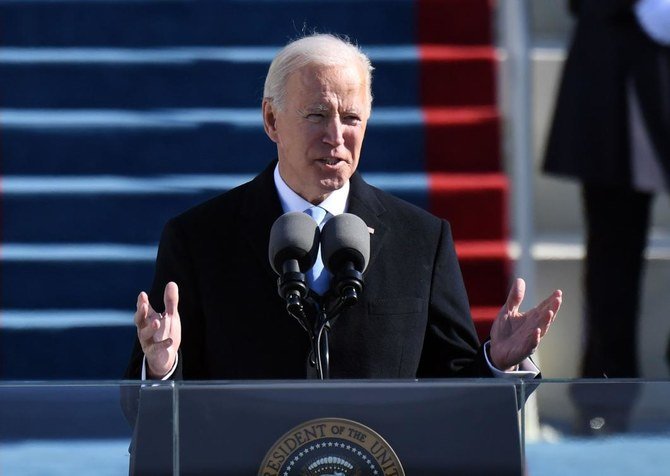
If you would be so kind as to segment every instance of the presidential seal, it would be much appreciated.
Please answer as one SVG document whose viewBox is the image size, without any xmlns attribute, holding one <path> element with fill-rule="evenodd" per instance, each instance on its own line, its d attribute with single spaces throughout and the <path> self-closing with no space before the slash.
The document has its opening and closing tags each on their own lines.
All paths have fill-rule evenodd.
<svg viewBox="0 0 670 476">
<path fill-rule="evenodd" d="M 278 439 L 266 455 L 259 469 L 258 476 L 405 476 L 404 471 L 398 458 L 393 450 L 381 436 L 371 429 L 355 421 L 336 418 L 325 418 L 306 422 L 292 429 Z"/>
</svg>

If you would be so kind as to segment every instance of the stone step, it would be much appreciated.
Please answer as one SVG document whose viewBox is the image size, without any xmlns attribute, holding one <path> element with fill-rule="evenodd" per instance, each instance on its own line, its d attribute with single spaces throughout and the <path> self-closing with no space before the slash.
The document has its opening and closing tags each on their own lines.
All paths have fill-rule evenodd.
<svg viewBox="0 0 670 476">
<path fill-rule="evenodd" d="M 121 243 L 144 244 L 157 242 L 163 224 L 170 218 L 201 202 L 251 179 L 251 175 L 175 175 L 166 177 L 80 176 L 7 176 L 3 178 L 2 222 L 4 243 Z M 450 221 L 457 240 L 501 240 L 507 237 L 506 207 L 507 181 L 503 174 L 400 174 L 366 173 L 362 176 L 372 184 Z"/>
<path fill-rule="evenodd" d="M 31 110 L 0 109 L 2 169 L 4 175 L 107 175 L 140 176 L 171 174 L 257 174 L 276 156 L 276 147 L 264 134 L 260 107 L 248 108 L 198 108 L 151 110 L 114 110 L 102 109 L 68 110 Z M 360 171 L 381 172 L 497 172 L 501 170 L 499 146 L 499 116 L 493 107 L 451 108 L 380 107 L 374 109 L 368 126 L 360 163 Z"/>
<path fill-rule="evenodd" d="M 251 45 L 284 44 L 290 39 L 312 31 L 333 32 L 349 36 L 361 44 L 394 43 L 432 43 L 485 44 L 491 41 L 490 15 L 491 7 L 489 0 L 397 0 L 391 1 L 369 0 L 262 0 L 230 1 L 208 0 L 177 1 L 165 0 L 122 0 L 110 1 L 34 0 L 23 2 L 4 0 L 0 2 L 0 16 L 2 20 L 3 46 L 165 46 L 182 45 L 187 46 L 247 44 Z"/>
<path fill-rule="evenodd" d="M 3 107 L 9 109 L 70 109 L 229 108 L 260 107 L 265 76 L 278 47 L 183 47 L 148 49 L 125 48 L 4 48 L 0 53 L 0 88 L 3 92 Z M 494 90 L 494 53 L 491 47 L 466 47 L 403 45 L 384 46 L 367 45 L 365 49 L 375 68 L 373 76 L 375 106 L 491 106 L 495 103 Z M 54 85 L 45 89 L 44 84 Z"/>
</svg>

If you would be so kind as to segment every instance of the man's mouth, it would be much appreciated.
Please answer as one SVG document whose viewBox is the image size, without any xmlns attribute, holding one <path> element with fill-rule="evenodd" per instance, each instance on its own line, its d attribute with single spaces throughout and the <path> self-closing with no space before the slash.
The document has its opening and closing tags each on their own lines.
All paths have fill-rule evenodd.
<svg viewBox="0 0 670 476">
<path fill-rule="evenodd" d="M 326 165 L 332 166 L 337 165 L 340 161 L 341 163 L 342 159 L 336 158 L 323 158 L 318 161 Z"/>
</svg>

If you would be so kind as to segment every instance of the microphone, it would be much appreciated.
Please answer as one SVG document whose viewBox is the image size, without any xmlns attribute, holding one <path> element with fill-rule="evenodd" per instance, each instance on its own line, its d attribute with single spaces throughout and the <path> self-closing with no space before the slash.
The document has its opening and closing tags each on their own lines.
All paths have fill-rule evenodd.
<svg viewBox="0 0 670 476">
<path fill-rule="evenodd" d="M 278 284 L 278 293 L 287 303 L 287 310 L 292 316 L 303 311 L 302 300 L 307 296 L 308 290 L 304 272 L 312 268 L 317 257 L 319 245 L 319 229 L 315 221 L 305 213 L 299 212 L 290 212 L 279 217 L 271 228 L 269 244 L 269 261 L 274 272 L 279 275 Z"/>
<path fill-rule="evenodd" d="M 349 306 L 355 304 L 363 290 L 363 281 L 362 274 L 367 267 L 370 254 L 370 235 L 367 225 L 362 219 L 355 215 L 347 213 L 343 213 L 332 218 L 326 222 L 321 233 L 321 249 L 324 265 L 334 277 L 331 283 L 331 287 L 342 300 L 344 305 Z"/>
</svg>

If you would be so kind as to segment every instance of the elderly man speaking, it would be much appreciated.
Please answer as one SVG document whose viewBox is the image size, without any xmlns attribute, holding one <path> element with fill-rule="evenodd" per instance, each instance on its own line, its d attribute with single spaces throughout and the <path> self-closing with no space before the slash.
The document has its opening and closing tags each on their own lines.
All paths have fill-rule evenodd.
<svg viewBox="0 0 670 476">
<path fill-rule="evenodd" d="M 195 207 L 167 222 L 160 242 L 152 291 L 138 295 L 136 315 L 137 341 L 125 378 L 244 379 L 298 379 L 310 376 L 310 342 L 298 322 L 288 316 L 285 303 L 277 292 L 277 278 L 267 257 L 272 224 L 286 212 L 303 212 L 318 204 L 327 220 L 347 212 L 362 219 L 370 233 L 370 257 L 364 274 L 365 290 L 354 305 L 343 310 L 329 332 L 331 378 L 405 378 L 498 376 L 510 371 L 522 376 L 538 374 L 530 359 L 559 310 L 562 297 L 558 290 L 525 314 L 518 310 L 524 296 L 524 281 L 517 278 L 493 325 L 490 340 L 481 347 L 475 332 L 448 222 L 367 184 L 357 172 L 372 101 L 370 60 L 355 46 L 334 36 L 318 34 L 302 38 L 285 46 L 272 61 L 265 83 L 262 111 L 265 133 L 277 146 L 277 159 L 251 181 Z M 321 293 L 315 283 L 310 293 Z"/>
</svg>

